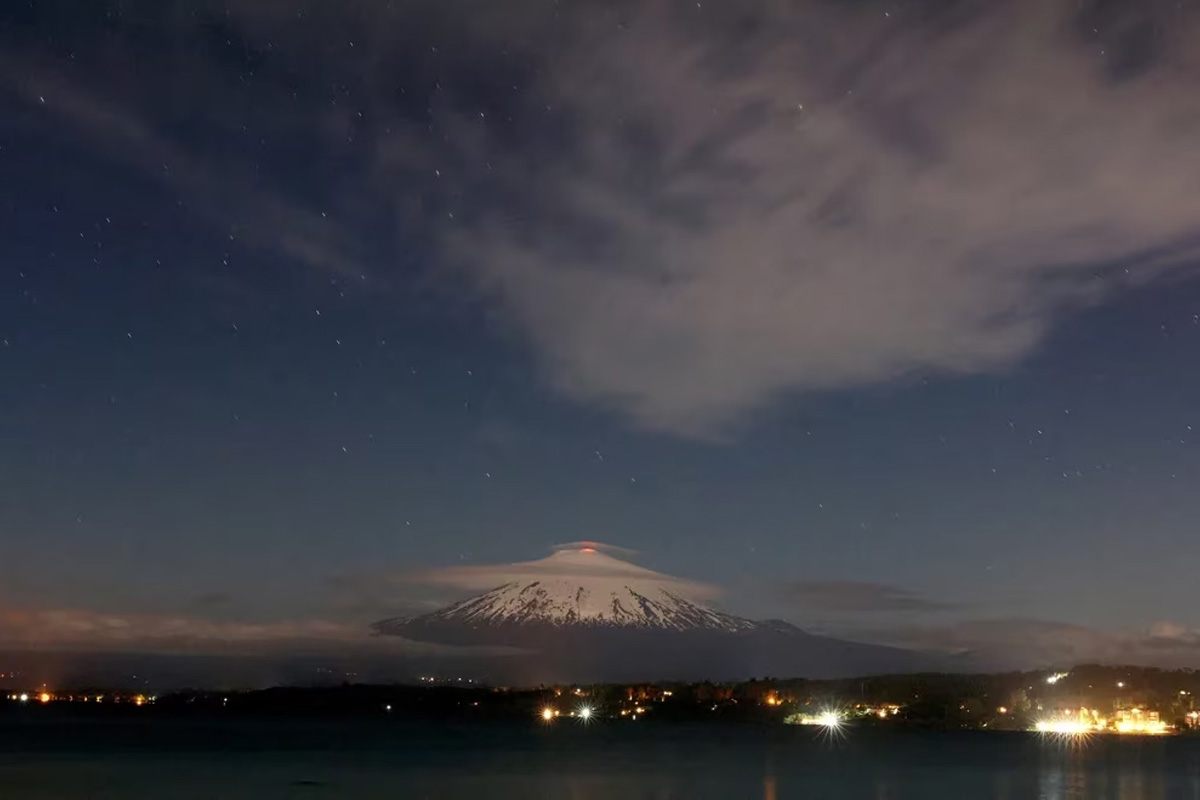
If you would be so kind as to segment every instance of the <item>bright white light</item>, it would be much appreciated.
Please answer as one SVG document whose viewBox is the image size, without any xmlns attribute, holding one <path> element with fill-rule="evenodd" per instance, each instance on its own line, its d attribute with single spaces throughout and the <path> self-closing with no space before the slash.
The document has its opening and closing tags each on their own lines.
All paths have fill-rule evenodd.
<svg viewBox="0 0 1200 800">
<path fill-rule="evenodd" d="M 1069 673 L 1063 672 L 1052 674 L 1046 677 L 1046 683 L 1053 685 L 1057 683 L 1064 678 L 1068 677 Z"/>
<path fill-rule="evenodd" d="M 1035 728 L 1036 732 L 1065 736 L 1076 737 L 1085 736 L 1094 731 L 1094 726 L 1075 720 L 1051 720 L 1037 722 Z"/>
<path fill-rule="evenodd" d="M 553 709 L 547 707 L 542 710 L 541 715 L 542 719 L 547 722 L 553 720 L 555 713 Z"/>
<path fill-rule="evenodd" d="M 592 708 L 584 706 L 579 710 L 578 715 L 583 721 L 588 721 L 592 715 Z"/>
<path fill-rule="evenodd" d="M 19 697 L 20 702 L 25 703 L 29 701 L 29 695 L 26 693 L 22 693 Z"/>
<path fill-rule="evenodd" d="M 831 730 L 837 729 L 841 727 L 843 720 L 842 716 L 836 711 L 824 711 L 814 715 L 802 715 L 793 719 L 801 725 L 812 726 L 819 726 Z"/>
<path fill-rule="evenodd" d="M 1082 733 L 1086 728 L 1081 724 L 1076 722 L 1052 721 L 1039 721 L 1036 725 L 1038 732 L 1059 733 Z"/>
<path fill-rule="evenodd" d="M 841 720 L 840 716 L 837 712 L 829 711 L 819 715 L 816 720 L 817 724 L 821 725 L 828 728 L 838 728 L 841 724 Z"/>
</svg>

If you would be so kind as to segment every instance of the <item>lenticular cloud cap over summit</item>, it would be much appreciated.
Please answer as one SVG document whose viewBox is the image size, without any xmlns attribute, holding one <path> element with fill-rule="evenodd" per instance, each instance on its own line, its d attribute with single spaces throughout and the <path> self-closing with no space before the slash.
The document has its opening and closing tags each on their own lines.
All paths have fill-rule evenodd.
<svg viewBox="0 0 1200 800">
<path fill-rule="evenodd" d="M 549 556 L 536 560 L 506 564 L 466 566 L 432 570 L 413 577 L 421 582 L 478 591 L 491 589 L 515 582 L 534 580 L 558 580 L 609 583 L 615 586 L 623 585 L 666 588 L 673 594 L 695 600 L 714 598 L 721 593 L 716 587 L 650 570 L 623 559 L 632 555 L 632 551 L 598 542 L 577 542 L 556 546 Z"/>
<path fill-rule="evenodd" d="M 376 630 L 428 636 L 447 626 L 461 626 L 476 631 L 482 627 L 539 626 L 631 627 L 652 630 L 708 629 L 734 631 L 753 628 L 756 623 L 711 609 L 702 603 L 701 597 L 716 594 L 713 588 L 646 569 L 608 554 L 619 549 L 592 542 L 582 542 L 557 547 L 552 554 L 540 560 L 503 565 L 452 568 L 435 571 L 425 576 L 426 581 L 473 589 L 488 589 L 484 593 L 430 614 L 409 620 L 380 622 Z"/>
</svg>

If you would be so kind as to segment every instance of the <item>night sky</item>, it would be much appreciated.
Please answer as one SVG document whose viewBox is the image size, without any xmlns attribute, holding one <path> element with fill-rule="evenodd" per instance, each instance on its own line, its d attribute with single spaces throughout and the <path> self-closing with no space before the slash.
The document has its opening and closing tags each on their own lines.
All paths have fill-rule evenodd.
<svg viewBox="0 0 1200 800">
<path fill-rule="evenodd" d="M 223 650 L 327 641 L 364 648 L 369 623 L 448 600 L 425 580 L 436 569 L 539 559 L 556 543 L 591 539 L 632 549 L 648 568 L 723 587 L 722 608 L 850 638 L 937 648 L 1030 648 L 1031 658 L 1200 654 L 1200 9 L 1194 0 L 838 1 L 297 0 L 21 1 L 0 7 L 0 646 Z"/>
</svg>

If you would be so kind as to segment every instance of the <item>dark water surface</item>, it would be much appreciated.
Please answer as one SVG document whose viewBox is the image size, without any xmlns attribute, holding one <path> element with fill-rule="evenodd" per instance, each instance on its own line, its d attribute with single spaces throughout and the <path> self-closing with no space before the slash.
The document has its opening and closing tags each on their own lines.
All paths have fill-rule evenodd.
<svg viewBox="0 0 1200 800">
<path fill-rule="evenodd" d="M 1097 738 L 1079 747 L 1024 734 L 849 731 L 832 741 L 807 728 L 600 722 L 587 726 L 496 723 L 471 726 L 378 721 L 13 720 L 0 720 L 0 797 L 37 800 L 206 799 L 250 800 L 349 798 L 403 800 L 439 800 L 543 798 L 569 800 L 654 800 L 869 798 L 873 800 L 1014 800 L 1018 798 L 1146 800 L 1200 798 L 1200 739 L 1173 737 L 1150 739 Z"/>
</svg>

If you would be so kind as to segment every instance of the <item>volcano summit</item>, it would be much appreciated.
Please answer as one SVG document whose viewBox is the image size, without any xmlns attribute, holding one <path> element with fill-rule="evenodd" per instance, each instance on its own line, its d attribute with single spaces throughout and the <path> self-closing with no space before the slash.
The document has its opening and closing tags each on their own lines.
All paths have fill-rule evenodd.
<svg viewBox="0 0 1200 800">
<path fill-rule="evenodd" d="M 704 604 L 709 588 L 640 567 L 610 555 L 602 545 L 586 543 L 562 548 L 545 559 L 497 568 L 464 568 L 443 573 L 459 584 L 489 576 L 500 583 L 485 592 L 426 615 L 376 622 L 374 632 L 424 642 L 464 646 L 508 646 L 526 653 L 504 659 L 505 678 L 525 682 L 681 679 L 742 679 L 755 676 L 835 677 L 936 668 L 935 659 L 914 652 L 811 635 L 784 621 L 755 621 L 721 612 Z"/>
</svg>

